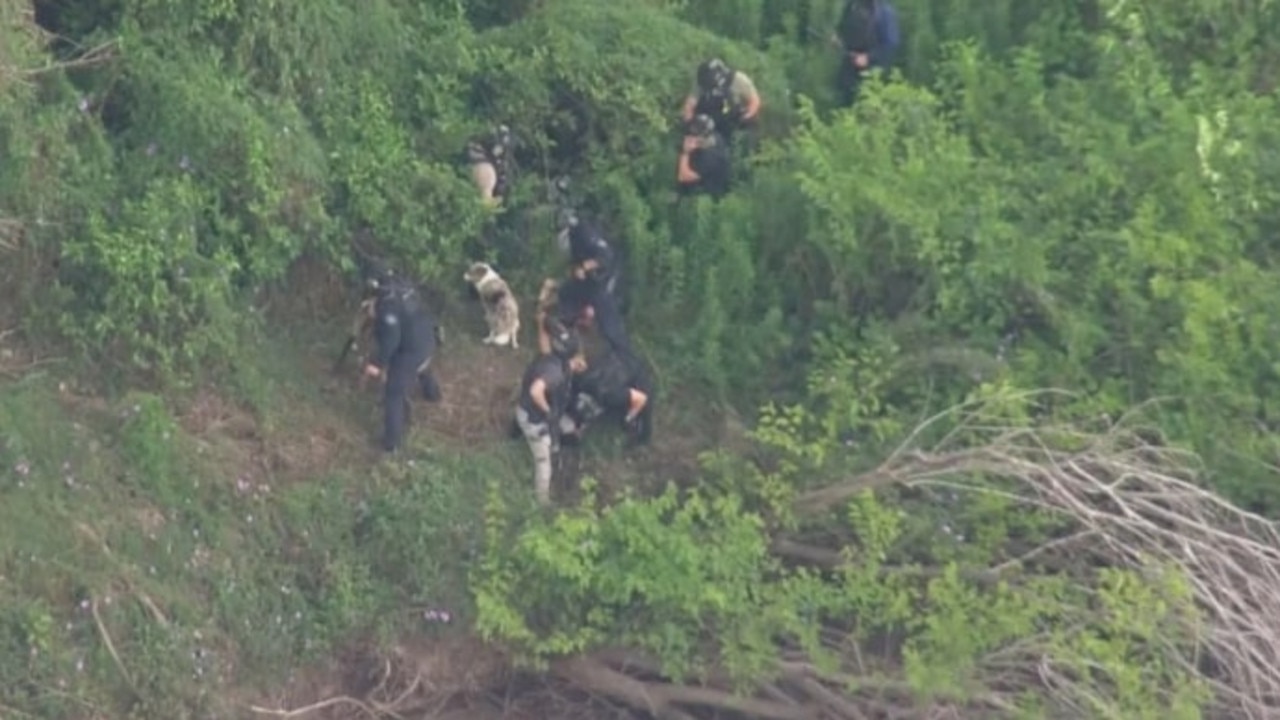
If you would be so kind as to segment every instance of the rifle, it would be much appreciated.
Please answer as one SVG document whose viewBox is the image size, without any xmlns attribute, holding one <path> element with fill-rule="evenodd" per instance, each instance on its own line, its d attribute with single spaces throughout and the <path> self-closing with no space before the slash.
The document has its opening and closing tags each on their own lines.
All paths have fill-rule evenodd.
<svg viewBox="0 0 1280 720">
<path fill-rule="evenodd" d="M 352 334 L 345 342 L 341 351 L 333 365 L 331 371 L 335 375 L 339 373 L 348 356 L 358 345 L 357 338 Z"/>
<path fill-rule="evenodd" d="M 332 368 L 333 374 L 338 374 L 350 353 L 358 348 L 360 338 L 372 317 L 374 298 L 365 298 L 360 304 L 352 324 L 351 329 L 341 351 Z"/>
</svg>

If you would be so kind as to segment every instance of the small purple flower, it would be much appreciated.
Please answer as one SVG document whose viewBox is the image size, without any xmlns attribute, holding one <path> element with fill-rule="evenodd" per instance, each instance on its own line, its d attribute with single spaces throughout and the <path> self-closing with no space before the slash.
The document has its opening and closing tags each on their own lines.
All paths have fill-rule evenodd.
<svg viewBox="0 0 1280 720">
<path fill-rule="evenodd" d="M 249 491 L 251 487 L 250 481 L 243 476 L 239 477 L 236 482 L 237 492 L 244 493 Z"/>
<path fill-rule="evenodd" d="M 13 469 L 20 477 L 27 477 L 29 474 L 31 469 L 29 464 L 25 461 L 21 461 L 15 465 Z"/>
</svg>

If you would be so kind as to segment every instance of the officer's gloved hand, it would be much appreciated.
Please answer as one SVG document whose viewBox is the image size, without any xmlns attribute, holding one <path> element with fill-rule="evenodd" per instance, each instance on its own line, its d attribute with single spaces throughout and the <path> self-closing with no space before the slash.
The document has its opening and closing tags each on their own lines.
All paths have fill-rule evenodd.
<svg viewBox="0 0 1280 720">
<path fill-rule="evenodd" d="M 649 417 L 647 412 L 643 412 L 629 420 L 624 420 L 624 431 L 629 441 L 634 445 L 646 445 L 650 437 L 650 429 L 648 425 Z"/>
</svg>

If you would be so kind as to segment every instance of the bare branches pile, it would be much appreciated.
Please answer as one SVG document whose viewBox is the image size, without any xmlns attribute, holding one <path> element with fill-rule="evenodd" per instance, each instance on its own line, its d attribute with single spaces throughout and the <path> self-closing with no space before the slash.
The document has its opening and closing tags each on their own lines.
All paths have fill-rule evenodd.
<svg viewBox="0 0 1280 720">
<path fill-rule="evenodd" d="M 1280 616 L 1280 536 L 1274 523 L 1234 506 L 1197 483 L 1199 464 L 1192 454 L 1148 441 L 1151 431 L 1128 423 L 1129 417 L 1090 430 L 1075 426 L 1028 428 L 1002 424 L 979 408 L 957 408 L 926 422 L 877 469 L 845 482 L 808 493 L 797 502 L 802 511 L 818 512 L 863 490 L 894 483 L 980 493 L 1002 493 L 1027 507 L 1050 511 L 1070 520 L 1076 531 L 1037 551 L 1039 561 L 1054 554 L 1089 564 L 1143 571 L 1155 566 L 1175 569 L 1189 585 L 1202 623 L 1188 629 L 1196 641 L 1189 650 L 1168 644 L 1165 659 L 1204 678 L 1213 690 L 1213 711 L 1229 717 L 1268 718 L 1280 716 L 1280 626 L 1273 620 Z M 1021 660 L 1046 685 L 1068 695 L 1077 688 L 1054 667 L 1050 656 L 1036 656 L 1034 644 Z M 941 440 L 923 449 L 918 439 L 949 420 L 956 422 Z"/>
</svg>

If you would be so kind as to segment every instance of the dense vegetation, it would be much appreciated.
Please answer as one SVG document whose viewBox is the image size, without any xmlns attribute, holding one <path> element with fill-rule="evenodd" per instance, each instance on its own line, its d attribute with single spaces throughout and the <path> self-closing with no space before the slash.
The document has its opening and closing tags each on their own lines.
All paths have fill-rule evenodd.
<svg viewBox="0 0 1280 720">
<path fill-rule="evenodd" d="M 643 711 L 683 718 L 718 709 L 748 717 L 990 717 L 1270 717 L 1280 688 L 1280 637 L 1270 625 L 1280 592 L 1280 487 L 1276 480 L 1280 281 L 1280 127 L 1274 86 L 1280 69 L 1280 6 L 1266 0 L 898 1 L 906 39 L 901 68 L 849 110 L 833 109 L 831 29 L 838 0 L 475 1 L 407 0 L 53 0 L 0 3 L 0 357 L 0 392 L 0 715 L 208 718 L 360 637 L 389 659 L 423 628 L 404 611 L 439 602 L 518 664 Z M 318 346 L 310 297 L 349 302 L 341 285 L 308 286 L 306 267 L 355 283 L 351 238 L 366 228 L 380 251 L 439 291 L 448 320 L 463 264 L 483 252 L 528 296 L 561 262 L 552 244 L 549 178 L 565 175 L 626 251 L 632 329 L 662 376 L 664 413 L 705 445 L 698 478 L 651 477 L 606 500 L 587 478 L 583 498 L 549 518 L 532 512 L 524 457 L 499 443 L 470 450 L 420 443 L 414 465 L 366 467 L 361 457 L 303 466 L 305 480 L 265 496 L 185 419 L 213 389 L 253 409 L 257 431 L 275 437 L 333 410 L 301 367 Z M 756 150 L 732 195 L 675 202 L 676 113 L 697 61 L 715 53 L 752 75 L 766 102 Z M 484 208 L 459 162 L 466 138 L 502 121 L 520 135 L 517 182 L 506 211 Z M 430 686 L 401 668 L 365 692 L 365 711 L 403 714 L 428 705 Z M 746 436 L 720 432 L 692 409 L 711 406 L 723 417 L 751 417 Z M 23 354 L 75 357 L 53 369 L 27 367 Z M 334 347 L 346 318 L 327 318 Z"/>
</svg>

